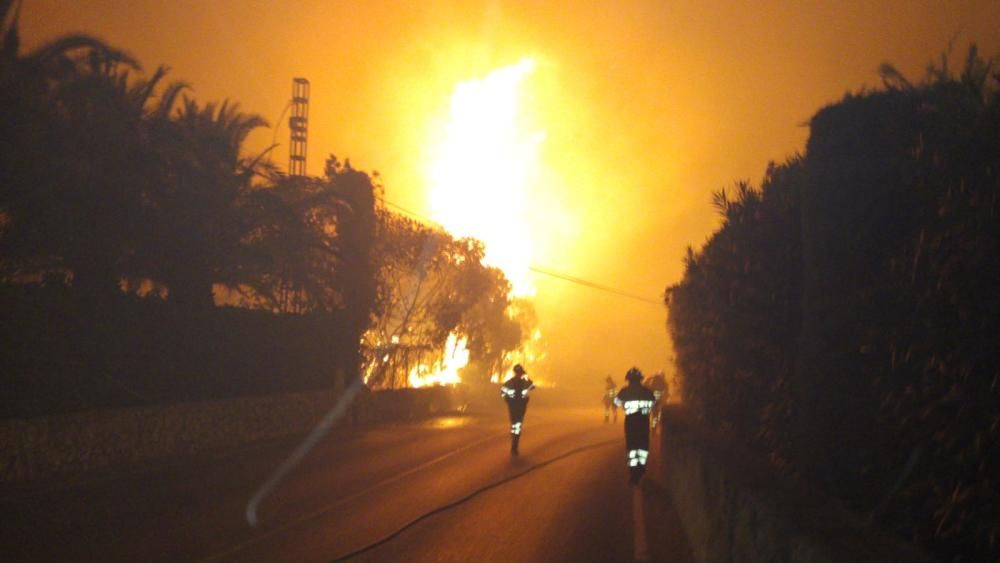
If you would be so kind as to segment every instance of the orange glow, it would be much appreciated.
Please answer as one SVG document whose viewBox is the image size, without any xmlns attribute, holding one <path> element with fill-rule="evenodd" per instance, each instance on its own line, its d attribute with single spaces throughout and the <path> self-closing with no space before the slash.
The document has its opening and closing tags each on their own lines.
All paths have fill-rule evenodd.
<svg viewBox="0 0 1000 563">
<path fill-rule="evenodd" d="M 483 241 L 486 247 L 485 263 L 500 268 L 512 283 L 514 295 L 530 295 L 535 292 L 528 276 L 532 257 L 532 242 L 525 212 L 530 187 L 537 177 L 539 169 L 539 147 L 545 132 L 533 131 L 518 112 L 522 84 L 535 68 L 534 60 L 526 58 L 519 62 L 496 70 L 481 79 L 462 82 L 455 89 L 451 99 L 449 119 L 439 140 L 434 142 L 427 174 L 430 185 L 429 199 L 432 217 L 455 236 L 473 237 Z"/>
<path fill-rule="evenodd" d="M 469 363 L 469 351 L 466 346 L 467 342 L 467 337 L 459 337 L 453 333 L 448 336 L 443 355 L 438 362 L 430 366 L 421 364 L 411 369 L 408 380 L 410 386 L 416 388 L 437 385 L 455 385 L 461 382 L 459 371 Z"/>
<path fill-rule="evenodd" d="M 435 429 L 450 429 L 468 426 L 471 420 L 469 417 L 461 416 L 442 416 L 429 421 L 428 426 Z M 459 407 L 458 411 L 463 411 L 463 407 Z"/>
</svg>

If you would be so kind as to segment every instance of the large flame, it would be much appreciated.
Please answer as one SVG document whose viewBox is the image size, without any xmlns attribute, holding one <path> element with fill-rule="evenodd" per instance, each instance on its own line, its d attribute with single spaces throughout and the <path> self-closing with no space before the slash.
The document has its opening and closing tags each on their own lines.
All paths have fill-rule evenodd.
<svg viewBox="0 0 1000 563">
<path fill-rule="evenodd" d="M 530 187 L 539 172 L 539 144 L 545 136 L 543 132 L 529 130 L 519 112 L 519 93 L 522 82 L 534 70 L 534 62 L 528 57 L 515 64 L 495 70 L 483 78 L 460 83 L 452 94 L 449 119 L 440 142 L 434 144 L 429 171 L 431 212 L 434 219 L 455 236 L 477 238 L 486 245 L 485 263 L 500 268 L 512 283 L 514 296 L 532 295 L 534 290 L 529 278 L 529 269 L 532 259 L 532 247 L 525 212 Z"/>
<path fill-rule="evenodd" d="M 412 368 L 409 374 L 408 381 L 410 386 L 416 388 L 434 385 L 455 385 L 461 382 L 459 371 L 468 365 L 470 353 L 466 346 L 468 338 L 458 337 L 454 332 L 448 335 L 443 356 L 438 362 L 430 366 L 421 364 Z"/>
<path fill-rule="evenodd" d="M 513 296 L 534 295 L 534 289 L 528 276 L 532 257 L 532 247 L 525 211 L 531 186 L 539 172 L 539 144 L 544 138 L 544 132 L 529 130 L 519 111 L 519 98 L 522 82 L 534 69 L 534 62 L 527 58 L 515 64 L 495 70 L 483 78 L 459 83 L 451 98 L 449 117 L 439 139 L 433 145 L 428 171 L 430 208 L 433 219 L 455 236 L 476 238 L 484 243 L 486 252 L 483 263 L 500 268 L 511 283 Z M 458 384 L 461 380 L 458 372 L 468 364 L 467 338 L 449 334 L 442 358 L 437 364 L 415 366 L 408 375 L 411 387 Z"/>
</svg>

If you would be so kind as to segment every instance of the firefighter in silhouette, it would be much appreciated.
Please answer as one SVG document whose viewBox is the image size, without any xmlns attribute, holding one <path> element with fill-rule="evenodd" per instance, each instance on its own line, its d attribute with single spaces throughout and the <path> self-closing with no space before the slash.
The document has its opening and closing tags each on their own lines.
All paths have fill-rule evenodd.
<svg viewBox="0 0 1000 563">
<path fill-rule="evenodd" d="M 639 368 L 633 367 L 626 374 L 627 385 L 620 390 L 615 398 L 615 403 L 623 408 L 625 419 L 625 432 L 627 456 L 631 484 L 637 484 L 645 471 L 649 448 L 649 416 L 655 402 L 655 397 L 653 392 L 642 385 L 643 376 Z"/>
<path fill-rule="evenodd" d="M 668 393 L 668 387 L 663 372 L 656 372 L 650 379 L 648 385 L 649 389 L 653 391 L 655 399 L 651 420 L 651 428 L 656 429 L 660 422 L 660 407 L 666 400 Z"/>
<path fill-rule="evenodd" d="M 527 407 L 529 391 L 535 387 L 532 381 L 526 377 L 527 373 L 519 363 L 513 367 L 514 376 L 505 382 L 501 387 L 501 395 L 507 404 L 511 425 L 511 455 L 518 455 L 518 449 L 522 426 Z"/>
<path fill-rule="evenodd" d="M 614 400 L 617 393 L 617 386 L 609 374 L 605 381 L 605 389 L 603 397 L 604 411 L 604 420 L 607 424 L 613 417 L 613 421 L 617 423 L 617 407 L 615 404 Z"/>
</svg>

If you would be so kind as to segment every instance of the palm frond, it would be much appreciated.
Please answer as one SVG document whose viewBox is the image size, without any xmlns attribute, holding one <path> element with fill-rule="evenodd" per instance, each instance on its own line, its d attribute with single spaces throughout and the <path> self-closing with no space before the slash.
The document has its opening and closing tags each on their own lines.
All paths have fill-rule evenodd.
<svg viewBox="0 0 1000 563">
<path fill-rule="evenodd" d="M 186 90 L 190 87 L 188 83 L 180 81 L 176 81 L 168 85 L 165 90 L 161 93 L 159 101 L 156 108 L 153 113 L 153 116 L 158 119 L 166 119 L 169 115 L 178 97 Z"/>
<path fill-rule="evenodd" d="M 100 39 L 84 34 L 72 34 L 63 36 L 42 45 L 24 57 L 25 63 L 40 69 L 49 70 L 64 69 L 68 66 L 75 67 L 71 62 L 71 55 L 77 51 L 86 51 L 88 62 L 98 71 L 107 66 L 120 64 L 135 70 L 141 70 L 139 62 L 126 52 L 112 47 Z"/>
<path fill-rule="evenodd" d="M 911 82 L 893 65 L 887 62 L 883 62 L 878 69 L 878 73 L 883 82 L 884 86 L 888 89 L 899 90 L 912 90 L 913 86 Z"/>
<path fill-rule="evenodd" d="M 128 89 L 128 97 L 133 106 L 140 109 L 145 108 L 147 103 L 152 97 L 159 82 L 164 78 L 168 71 L 166 67 L 161 64 L 150 78 L 138 81 L 133 86 Z M 123 73 L 123 82 L 127 82 L 127 71 Z"/>
<path fill-rule="evenodd" d="M 711 193 L 711 205 L 724 217 L 728 216 L 732 204 L 724 187 L 719 190 Z"/>
</svg>

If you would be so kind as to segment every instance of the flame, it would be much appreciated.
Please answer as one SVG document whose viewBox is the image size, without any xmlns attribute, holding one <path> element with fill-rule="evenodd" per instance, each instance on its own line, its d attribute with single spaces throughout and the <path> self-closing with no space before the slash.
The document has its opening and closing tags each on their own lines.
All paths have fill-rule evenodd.
<svg viewBox="0 0 1000 563">
<path fill-rule="evenodd" d="M 531 296 L 535 291 L 529 277 L 529 268 L 532 261 L 532 244 L 526 210 L 529 189 L 537 180 L 541 168 L 539 147 L 545 134 L 526 127 L 519 106 L 522 83 L 535 67 L 533 59 L 526 58 L 514 64 L 495 70 L 482 78 L 459 83 L 452 94 L 448 119 L 438 142 L 432 143 L 428 169 L 430 213 L 434 220 L 456 237 L 474 237 L 485 244 L 484 263 L 501 269 L 512 285 L 511 296 Z M 448 338 L 441 360 L 432 365 L 421 364 L 410 371 L 408 378 L 411 387 L 460 383 L 459 371 L 470 362 L 466 337 L 451 333 Z M 532 353 L 521 352 L 522 361 L 536 359 Z M 540 333 L 535 333 L 534 342 L 540 338 Z"/>
<path fill-rule="evenodd" d="M 470 354 L 467 348 L 467 337 L 459 337 L 454 333 L 450 333 L 446 342 L 442 359 L 430 366 L 421 364 L 411 369 L 408 377 L 409 385 L 415 388 L 437 385 L 455 385 L 462 382 L 458 372 L 468 364 Z"/>
<path fill-rule="evenodd" d="M 544 132 L 528 131 L 519 117 L 519 93 L 522 82 L 536 67 L 532 59 L 526 58 L 515 64 L 497 69 L 483 78 L 459 83 L 451 97 L 450 116 L 441 141 L 432 150 L 428 174 L 430 185 L 429 198 L 432 217 L 450 232 L 460 237 L 473 237 L 482 241 L 486 248 L 484 263 L 500 268 L 511 282 L 515 296 L 534 295 L 529 275 L 533 247 L 525 214 L 529 188 L 536 179 L 540 169 L 539 145 L 544 138 Z"/>
<path fill-rule="evenodd" d="M 544 349 L 544 345 L 541 340 L 543 335 L 539 329 L 535 329 L 528 340 L 524 341 L 519 349 L 507 353 L 504 358 L 504 364 L 510 367 L 503 373 L 492 373 L 489 380 L 494 383 L 501 383 L 513 376 L 509 369 L 515 364 L 521 364 L 527 366 L 533 366 L 538 365 L 546 359 L 547 355 Z M 536 385 L 545 386 L 555 386 L 544 380 L 540 385 L 537 375 L 531 378 Z"/>
</svg>

